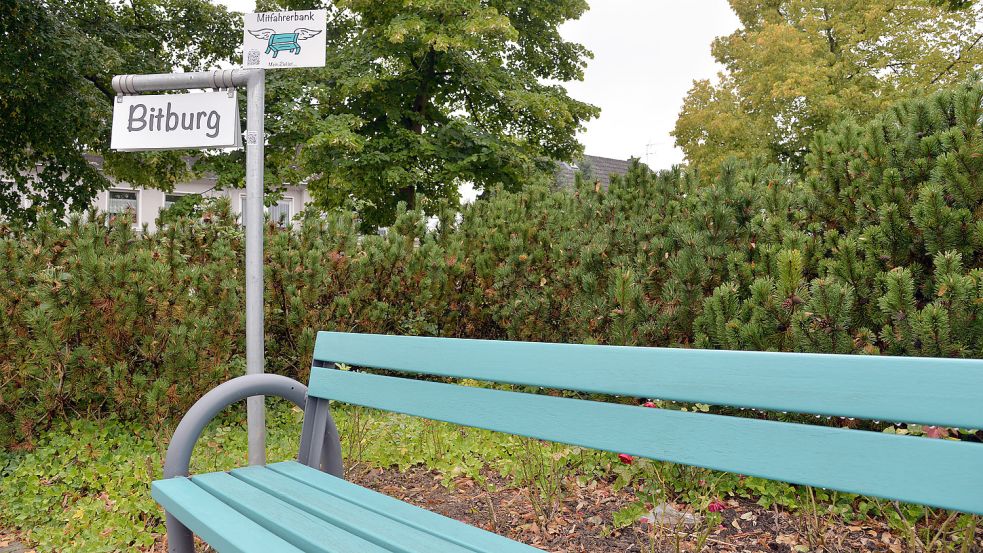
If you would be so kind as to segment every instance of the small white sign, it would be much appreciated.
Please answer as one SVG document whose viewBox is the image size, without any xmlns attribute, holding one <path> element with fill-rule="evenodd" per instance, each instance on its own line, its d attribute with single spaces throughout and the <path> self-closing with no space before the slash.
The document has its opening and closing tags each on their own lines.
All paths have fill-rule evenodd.
<svg viewBox="0 0 983 553">
<path fill-rule="evenodd" d="M 321 67 L 325 66 L 326 46 L 326 10 L 309 10 L 303 11 L 268 12 L 244 14 L 243 68 L 278 68 Z"/>
<path fill-rule="evenodd" d="M 142 95 L 118 96 L 114 105 L 111 148 L 118 151 L 136 151 L 199 148 L 224 148 L 241 146 L 241 135 L 237 95 L 235 91 L 210 92 L 164 95 Z"/>
</svg>

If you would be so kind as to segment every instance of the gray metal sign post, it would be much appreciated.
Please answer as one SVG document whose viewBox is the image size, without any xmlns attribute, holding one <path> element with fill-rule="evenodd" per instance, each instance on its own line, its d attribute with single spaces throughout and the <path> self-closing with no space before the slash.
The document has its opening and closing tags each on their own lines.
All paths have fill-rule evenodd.
<svg viewBox="0 0 983 553">
<path fill-rule="evenodd" d="M 132 75 L 120 75 L 113 78 L 112 85 L 117 94 L 126 95 L 167 90 L 220 89 L 245 86 L 247 94 L 246 163 L 246 210 L 244 214 L 246 231 L 246 374 L 259 374 L 264 372 L 264 272 L 263 263 L 264 217 L 263 213 L 264 195 L 264 157 L 265 69 L 230 69 L 187 73 Z M 264 397 L 258 396 L 247 399 L 248 461 L 250 465 L 263 465 L 266 459 L 265 442 L 266 435 Z"/>
</svg>

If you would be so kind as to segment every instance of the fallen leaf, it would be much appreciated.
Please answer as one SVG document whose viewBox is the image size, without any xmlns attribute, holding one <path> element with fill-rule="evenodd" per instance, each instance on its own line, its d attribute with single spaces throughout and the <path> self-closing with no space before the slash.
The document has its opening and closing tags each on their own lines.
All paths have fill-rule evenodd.
<svg viewBox="0 0 983 553">
<path fill-rule="evenodd" d="M 790 534 L 781 534 L 775 540 L 777 544 L 795 546 L 799 544 L 797 536 Z"/>
</svg>

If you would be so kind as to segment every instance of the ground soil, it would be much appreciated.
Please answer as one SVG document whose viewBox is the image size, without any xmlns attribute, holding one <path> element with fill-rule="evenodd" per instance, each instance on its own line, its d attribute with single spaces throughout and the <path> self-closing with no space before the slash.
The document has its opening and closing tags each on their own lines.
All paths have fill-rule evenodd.
<svg viewBox="0 0 983 553">
<path fill-rule="evenodd" d="M 15 532 L 6 530 L 0 528 L 0 553 L 34 553 L 34 550 L 26 545 L 24 543 Z"/>
<path fill-rule="evenodd" d="M 442 484 L 438 473 L 422 469 L 405 471 L 373 469 L 349 475 L 349 479 L 364 486 L 441 514 L 553 553 L 626 553 L 725 552 L 729 553 L 872 552 L 903 553 L 920 551 L 895 535 L 882 520 L 847 525 L 830 517 L 797 515 L 765 509 L 751 501 L 725 500 L 721 524 L 709 529 L 703 522 L 689 528 L 679 524 L 675 528 L 657 527 L 639 523 L 623 529 L 612 529 L 612 514 L 636 500 L 629 491 L 614 492 L 609 482 L 599 481 L 582 487 L 572 480 L 565 484 L 562 504 L 551 519 L 544 523 L 538 520 L 526 490 L 515 488 L 493 473 L 485 476 L 495 484 L 496 491 L 490 492 L 466 478 L 458 478 L 450 490 Z M 978 529 L 978 542 L 971 552 L 983 553 L 983 531 Z M 682 512 L 686 506 L 674 505 Z"/>
</svg>

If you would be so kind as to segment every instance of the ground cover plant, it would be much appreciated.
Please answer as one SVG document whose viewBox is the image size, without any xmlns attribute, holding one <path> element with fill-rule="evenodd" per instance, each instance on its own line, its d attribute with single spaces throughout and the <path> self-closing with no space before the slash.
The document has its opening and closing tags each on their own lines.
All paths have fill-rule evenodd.
<svg viewBox="0 0 983 553">
<path fill-rule="evenodd" d="M 446 209 L 431 230 L 420 212 L 401 211 L 386 236 L 363 235 L 353 213 L 343 210 L 308 215 L 293 231 L 268 226 L 266 268 L 268 370 L 306 381 L 315 331 L 328 330 L 561 342 L 982 358 L 983 341 L 983 86 L 973 83 L 899 104 L 865 124 L 845 121 L 815 136 L 801 172 L 752 160 L 730 159 L 715 176 L 681 169 L 654 173 L 640 165 L 605 189 L 582 179 L 571 192 L 532 186 L 518 193 L 498 190 L 459 213 Z M 120 512 L 121 539 L 143 546 L 160 525 L 146 495 L 125 494 L 113 505 L 89 496 L 89 490 L 143 490 L 160 463 L 160 448 L 177 416 L 213 385 L 243 372 L 243 233 L 225 203 L 203 203 L 154 234 L 136 233 L 125 218 L 75 217 L 64 227 L 47 218 L 32 226 L 0 225 L 0 396 L 0 444 L 4 444 L 1 524 L 37 529 L 32 537 L 50 550 L 69 550 L 65 535 L 84 543 L 109 527 L 91 513 Z M 602 524 L 631 524 L 661 502 L 684 505 L 702 514 L 742 501 L 792 514 L 807 541 L 793 546 L 832 550 L 843 525 L 883 521 L 914 550 L 972 550 L 978 519 L 869 499 L 552 445 L 355 412 L 345 414 L 349 465 L 368 469 L 435 470 L 442 485 L 459 486 L 465 480 L 495 498 L 504 482 L 527 495 L 532 523 L 541 530 L 565 508 L 556 498 L 571 489 L 570 480 L 603 482 L 624 501 Z M 976 441 L 983 439 L 979 431 L 741 411 L 718 406 L 668 404 L 656 398 L 596 398 L 723 413 Z M 378 450 L 378 425 L 406 430 L 398 448 Z M 48 513 L 59 524 L 57 532 L 20 505 L 30 501 L 35 513 Z M 90 464 L 68 463 L 57 450 L 64 445 Z M 229 445 L 228 465 L 241 463 L 241 452 Z M 79 523 L 64 511 L 69 505 L 82 509 Z M 671 535 L 658 537 L 661 548 L 674 546 Z M 67 524 L 78 532 L 56 535 Z"/>
</svg>

